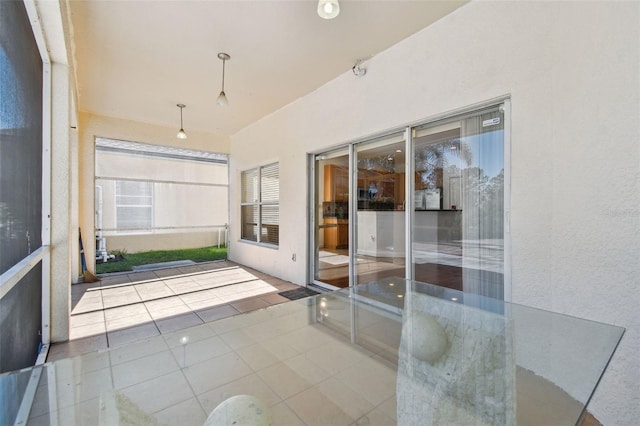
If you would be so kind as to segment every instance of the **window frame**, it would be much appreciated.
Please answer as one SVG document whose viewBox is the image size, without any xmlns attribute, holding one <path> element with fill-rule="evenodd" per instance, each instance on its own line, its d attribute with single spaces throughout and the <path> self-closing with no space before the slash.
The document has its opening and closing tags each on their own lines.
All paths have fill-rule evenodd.
<svg viewBox="0 0 640 426">
<path fill-rule="evenodd" d="M 240 241 L 272 248 L 278 249 L 280 237 L 279 229 L 280 219 L 279 221 L 280 203 L 279 197 L 280 171 L 279 162 L 274 162 L 267 164 L 240 171 L 241 192 L 240 209 Z M 263 224 L 263 207 L 273 207 L 277 207 L 278 214 L 277 225 L 278 234 L 277 235 L 277 244 L 269 240 L 265 241 L 262 236 Z M 263 170 L 274 167 L 274 165 L 277 169 L 278 200 L 263 201 L 263 190 L 262 186 Z M 254 207 L 257 211 L 257 221 L 255 225 L 257 229 L 255 233 L 255 240 L 244 235 L 245 224 L 243 214 L 243 207 Z M 255 192 L 256 199 L 252 201 L 244 201 L 245 189 L 245 181 L 244 176 L 248 173 L 255 173 L 257 177 L 257 181 L 255 182 L 256 194 Z"/>
</svg>

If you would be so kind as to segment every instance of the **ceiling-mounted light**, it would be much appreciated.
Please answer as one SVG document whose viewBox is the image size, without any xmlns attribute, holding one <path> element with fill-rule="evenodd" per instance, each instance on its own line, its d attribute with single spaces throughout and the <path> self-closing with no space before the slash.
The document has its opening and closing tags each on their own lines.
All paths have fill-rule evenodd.
<svg viewBox="0 0 640 426">
<path fill-rule="evenodd" d="M 180 129 L 176 136 L 179 139 L 187 139 L 187 135 L 183 128 L 183 117 L 182 110 L 187 106 L 183 104 L 176 104 L 178 105 L 176 106 L 180 108 Z"/>
<path fill-rule="evenodd" d="M 362 65 L 362 60 L 357 60 L 355 64 L 352 68 L 352 71 L 355 76 L 360 77 L 364 76 L 366 74 L 367 70 Z"/>
<path fill-rule="evenodd" d="M 332 19 L 339 15 L 340 9 L 339 5 L 338 0 L 319 0 L 317 10 L 319 16 L 324 19 Z"/>
<path fill-rule="evenodd" d="M 225 71 L 225 66 L 226 60 L 227 60 L 231 59 L 229 55 L 221 52 L 216 56 L 223 61 L 222 84 L 222 89 L 217 99 L 217 104 L 223 106 L 227 106 L 228 104 L 228 100 L 224 91 Z"/>
</svg>

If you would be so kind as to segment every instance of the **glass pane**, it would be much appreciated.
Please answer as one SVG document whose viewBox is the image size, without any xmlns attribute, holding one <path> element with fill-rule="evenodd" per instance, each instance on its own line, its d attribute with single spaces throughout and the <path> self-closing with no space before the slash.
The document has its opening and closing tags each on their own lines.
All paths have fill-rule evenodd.
<svg viewBox="0 0 640 426">
<path fill-rule="evenodd" d="M 246 203 L 253 203 L 259 201 L 258 184 L 258 169 L 254 169 L 248 171 L 242 172 L 241 178 L 242 192 L 241 198 L 241 202 Z"/>
<path fill-rule="evenodd" d="M 322 282 L 338 287 L 349 287 L 349 158 L 347 149 L 342 149 L 317 156 L 315 167 L 315 214 L 316 220 L 315 233 L 315 279 Z"/>
<path fill-rule="evenodd" d="M 260 241 L 266 243 L 278 245 L 279 241 L 279 206 L 267 205 L 263 205 L 261 211 L 261 223 L 262 227 Z"/>
<path fill-rule="evenodd" d="M 576 425 L 624 332 L 623 328 L 553 313 L 419 282 L 388 278 L 354 287 L 357 298 L 344 290 L 316 296 L 316 326 L 326 327 L 358 347 L 363 347 L 389 362 L 393 373 L 389 383 L 396 392 L 393 399 L 399 424 L 425 424 L 424 419 L 440 419 L 433 424 L 454 425 L 481 424 L 534 425 Z"/>
<path fill-rule="evenodd" d="M 17 417 L 21 407 L 29 383 L 33 374 L 41 369 L 47 369 L 43 367 L 27 368 L 7 374 L 0 375 L 0 405 L 2 408 L 2 424 L 9 425 L 17 424 Z M 49 404 L 48 398 L 42 398 L 42 392 L 36 393 L 40 398 L 45 399 L 44 403 Z"/>
<path fill-rule="evenodd" d="M 414 153 L 415 167 L 414 192 L 413 263 L 416 280 L 502 299 L 504 294 L 504 153 L 503 114 L 496 108 L 443 122 L 435 123 L 417 129 L 414 138 Z"/>
<path fill-rule="evenodd" d="M 241 238 L 253 241 L 257 241 L 258 229 L 258 207 L 255 205 L 250 205 L 246 206 L 241 206 L 242 224 L 242 234 Z"/>
<path fill-rule="evenodd" d="M 498 111 L 492 111 L 462 120 L 463 143 L 470 147 L 472 158 L 471 166 L 462 171 L 462 190 L 465 195 L 462 205 L 463 237 L 464 242 L 463 253 L 463 290 L 501 299 L 504 297 L 504 177 L 503 114 Z"/>
<path fill-rule="evenodd" d="M 279 164 L 274 164 L 272 165 L 266 166 L 261 169 L 261 202 L 279 202 Z"/>
<path fill-rule="evenodd" d="M 405 143 L 403 135 L 401 134 L 357 146 L 357 202 L 356 247 L 355 246 L 357 283 L 363 283 L 391 276 L 405 277 Z"/>
</svg>

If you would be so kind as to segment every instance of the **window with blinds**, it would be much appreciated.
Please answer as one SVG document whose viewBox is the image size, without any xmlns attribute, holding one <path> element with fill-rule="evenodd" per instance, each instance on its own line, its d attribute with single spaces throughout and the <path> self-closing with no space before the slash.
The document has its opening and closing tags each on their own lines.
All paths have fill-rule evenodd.
<svg viewBox="0 0 640 426">
<path fill-rule="evenodd" d="M 241 239 L 273 245 L 279 245 L 279 164 L 275 163 L 242 172 L 241 177 L 242 192 L 241 205 Z"/>
</svg>

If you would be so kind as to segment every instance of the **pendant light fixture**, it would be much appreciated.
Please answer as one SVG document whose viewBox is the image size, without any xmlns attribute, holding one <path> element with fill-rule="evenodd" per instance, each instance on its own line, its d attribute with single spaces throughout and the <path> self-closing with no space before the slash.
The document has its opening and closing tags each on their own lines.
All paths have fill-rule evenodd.
<svg viewBox="0 0 640 426">
<path fill-rule="evenodd" d="M 222 89 L 217 99 L 217 104 L 221 106 L 228 106 L 228 100 L 224 91 L 225 71 L 225 66 L 226 60 L 230 60 L 230 56 L 226 53 L 221 52 L 216 56 L 223 61 L 222 84 Z"/>
<path fill-rule="evenodd" d="M 178 105 L 176 106 L 180 108 L 180 129 L 176 136 L 179 139 L 187 139 L 187 135 L 183 128 L 183 112 L 182 110 L 187 106 L 183 104 L 176 104 Z"/>
<path fill-rule="evenodd" d="M 324 19 L 332 19 L 338 16 L 340 9 L 339 5 L 338 0 L 319 0 L 317 8 L 317 12 L 320 17 Z"/>
</svg>

